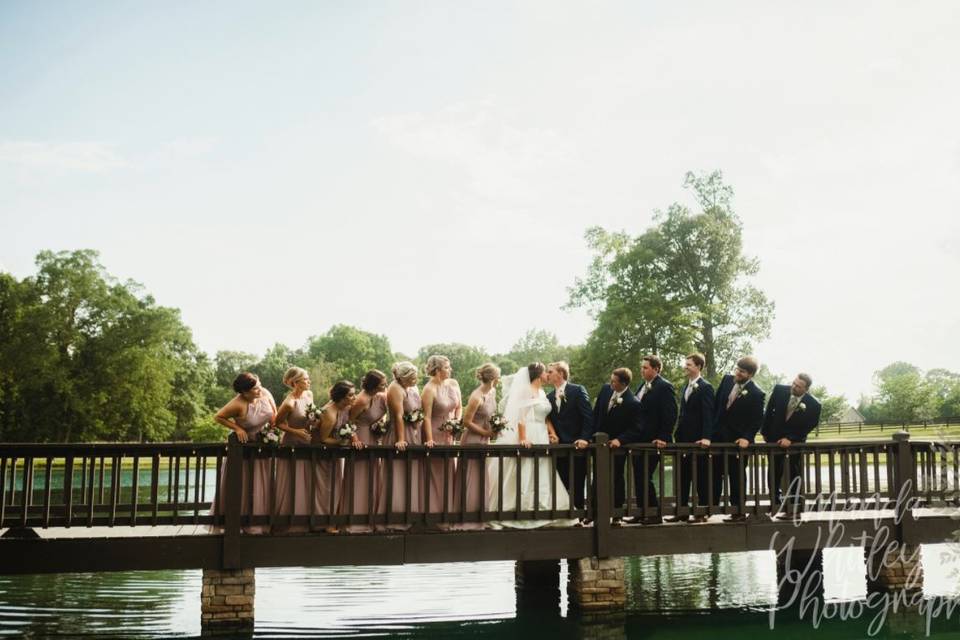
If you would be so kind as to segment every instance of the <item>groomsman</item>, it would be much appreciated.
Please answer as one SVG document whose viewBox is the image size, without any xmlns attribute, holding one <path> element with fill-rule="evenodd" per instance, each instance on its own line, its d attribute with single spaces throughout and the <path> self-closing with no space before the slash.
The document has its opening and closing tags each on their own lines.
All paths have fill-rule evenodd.
<svg viewBox="0 0 960 640">
<path fill-rule="evenodd" d="M 606 433 L 612 440 L 630 431 L 640 432 L 640 403 L 630 390 L 629 386 L 632 380 L 632 371 L 627 368 L 617 368 L 612 372 L 609 383 L 604 385 L 600 391 L 593 409 L 594 431 Z M 625 500 L 625 477 L 624 473 L 627 455 L 614 458 L 614 504 L 618 507 L 623 507 Z M 614 518 L 614 524 L 620 524 L 621 518 Z"/>
<path fill-rule="evenodd" d="M 734 443 L 744 450 L 752 443 L 763 422 L 765 392 L 752 380 L 760 365 L 754 356 L 744 356 L 737 361 L 733 375 L 725 375 L 720 384 L 716 395 L 715 410 L 714 442 Z M 730 484 L 730 505 L 739 505 L 741 496 L 740 490 L 741 482 L 745 485 L 746 479 L 745 471 L 749 460 L 748 454 L 743 450 L 740 454 L 742 458 L 744 473 L 738 473 L 740 465 L 736 456 L 729 457 L 728 470 L 724 475 L 723 460 L 715 461 L 714 495 L 719 499 L 725 474 Z M 727 517 L 724 522 L 739 522 L 747 519 L 743 513 Z"/>
<path fill-rule="evenodd" d="M 692 353 L 686 357 L 684 369 L 688 379 L 681 392 L 678 424 L 674 440 L 679 443 L 695 443 L 706 449 L 710 446 L 713 435 L 714 408 L 715 394 L 712 385 L 700 376 L 705 363 L 705 357 L 699 353 Z M 688 506 L 693 480 L 693 454 L 683 454 L 679 467 L 680 477 L 678 488 L 679 505 Z M 697 492 L 699 505 L 706 505 L 709 501 L 709 491 L 712 481 L 706 455 L 697 458 Z M 686 521 L 687 517 L 667 517 L 668 522 Z M 694 522 L 706 522 L 706 515 L 692 516 Z"/>
<path fill-rule="evenodd" d="M 583 386 L 569 382 L 570 370 L 567 362 L 561 361 L 548 364 L 547 374 L 548 382 L 555 388 L 547 396 L 551 406 L 551 411 L 548 417 L 554 427 L 560 443 L 568 444 L 573 443 L 578 450 L 587 447 L 594 434 L 593 415 L 587 390 Z M 573 501 L 576 508 L 584 508 L 586 469 L 586 456 L 575 456 L 573 468 L 573 478 L 569 478 L 569 468 L 567 464 L 559 464 L 557 471 L 565 488 L 573 493 Z"/>
<path fill-rule="evenodd" d="M 792 444 L 805 442 L 808 434 L 818 425 L 821 412 L 821 404 L 818 399 L 809 393 L 812 386 L 812 379 L 807 373 L 799 373 L 791 385 L 776 385 L 772 391 L 765 413 L 762 432 L 765 442 L 779 444 L 789 455 Z M 780 519 L 791 519 L 799 517 L 803 490 L 801 468 L 801 453 L 796 453 L 789 456 L 787 487 L 789 492 L 797 500 L 777 516 Z M 782 493 L 781 485 L 785 456 L 779 455 L 774 457 L 773 482 L 776 487 L 776 498 L 779 503 Z M 793 486 L 795 480 L 797 485 Z"/>
<path fill-rule="evenodd" d="M 615 448 L 621 445 L 639 442 L 653 443 L 659 448 L 663 448 L 672 438 L 673 429 L 677 419 L 677 407 L 674 387 L 670 382 L 660 376 L 662 362 L 656 355 L 649 355 L 642 358 L 641 373 L 643 384 L 639 386 L 635 394 L 640 403 L 640 426 L 638 430 L 633 429 L 610 441 L 609 446 Z M 642 461 L 634 466 L 634 475 L 638 506 L 643 506 L 643 499 L 640 492 L 646 490 L 649 506 L 654 507 L 659 505 L 653 481 L 653 476 L 660 462 L 659 456 L 648 456 L 648 473 L 644 477 Z M 660 516 L 650 516 L 643 519 L 643 524 L 657 524 L 662 522 Z M 631 518 L 623 521 L 632 523 L 637 521 Z"/>
</svg>

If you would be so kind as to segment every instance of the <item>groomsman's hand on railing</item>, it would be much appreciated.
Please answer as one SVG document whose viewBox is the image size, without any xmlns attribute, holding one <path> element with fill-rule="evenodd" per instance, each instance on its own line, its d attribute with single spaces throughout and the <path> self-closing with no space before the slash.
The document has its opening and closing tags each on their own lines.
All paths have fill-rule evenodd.
<svg viewBox="0 0 960 640">
<path fill-rule="evenodd" d="M 663 440 L 659 439 L 655 439 L 651 442 L 659 449 L 665 448 L 667 446 L 667 442 Z"/>
<path fill-rule="evenodd" d="M 707 448 L 711 445 L 711 441 L 707 438 L 703 438 L 695 442 L 695 444 L 699 444 L 702 448 Z"/>
<path fill-rule="evenodd" d="M 750 442 L 744 438 L 739 438 L 734 442 L 741 448 L 747 448 L 750 444 Z"/>
<path fill-rule="evenodd" d="M 586 440 L 581 439 L 577 439 L 573 443 L 576 449 L 582 449 L 586 448 L 589 444 Z"/>
</svg>

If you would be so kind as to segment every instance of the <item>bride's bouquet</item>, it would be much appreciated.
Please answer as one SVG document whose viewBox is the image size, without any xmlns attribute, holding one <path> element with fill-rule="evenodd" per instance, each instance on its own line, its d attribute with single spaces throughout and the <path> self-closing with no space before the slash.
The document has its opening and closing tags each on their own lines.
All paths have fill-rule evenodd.
<svg viewBox="0 0 960 640">
<path fill-rule="evenodd" d="M 421 422 L 424 418 L 424 414 L 421 409 L 417 409 L 413 411 L 408 413 L 404 413 L 403 420 L 405 423 L 414 424 Z"/>
<path fill-rule="evenodd" d="M 268 422 L 262 426 L 258 433 L 258 439 L 261 443 L 273 446 L 278 446 L 281 439 L 281 430 L 277 427 Z"/>
<path fill-rule="evenodd" d="M 451 434 L 454 439 L 459 439 L 465 428 L 460 420 L 451 419 L 444 422 L 440 427 L 441 431 Z"/>
<path fill-rule="evenodd" d="M 371 433 L 379 440 L 388 434 L 390 426 L 389 414 L 384 414 L 381 418 L 370 426 Z"/>
<path fill-rule="evenodd" d="M 345 443 L 348 443 L 357 430 L 357 428 L 355 424 L 348 422 L 336 428 L 336 434 L 338 438 Z"/>
</svg>

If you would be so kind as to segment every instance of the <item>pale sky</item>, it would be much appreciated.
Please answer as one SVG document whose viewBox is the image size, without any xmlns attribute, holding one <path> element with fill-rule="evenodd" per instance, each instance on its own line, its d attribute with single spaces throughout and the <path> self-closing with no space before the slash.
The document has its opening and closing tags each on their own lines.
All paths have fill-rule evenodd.
<svg viewBox="0 0 960 640">
<path fill-rule="evenodd" d="M 554 331 L 563 343 L 582 342 L 592 326 L 585 313 L 561 311 L 567 288 L 590 261 L 582 233 L 593 224 L 638 234 L 650 225 L 654 210 L 688 198 L 681 186 L 684 172 L 721 169 L 735 190 L 734 207 L 744 223 L 744 249 L 761 260 L 755 283 L 778 305 L 771 335 L 755 352 L 773 371 L 791 376 L 800 369 L 852 401 L 872 388 L 872 372 L 895 360 L 958 370 L 960 243 L 960 5 L 956 2 L 446 2 L 1 2 L 0 13 L 0 268 L 24 278 L 40 250 L 95 248 L 111 275 L 140 282 L 164 305 L 179 307 L 202 349 L 262 352 L 276 341 L 295 347 L 339 322 L 388 335 L 395 350 L 411 354 L 427 343 L 457 341 L 503 352 L 532 326 Z M 518 287 L 514 274 L 524 268 L 530 277 Z"/>
</svg>

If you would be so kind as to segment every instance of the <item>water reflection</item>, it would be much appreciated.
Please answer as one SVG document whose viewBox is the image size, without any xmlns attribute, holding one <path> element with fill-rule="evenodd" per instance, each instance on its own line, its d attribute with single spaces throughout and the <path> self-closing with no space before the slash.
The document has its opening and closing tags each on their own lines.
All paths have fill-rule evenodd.
<svg viewBox="0 0 960 640">
<path fill-rule="evenodd" d="M 809 615 L 802 621 L 797 610 L 777 612 L 774 631 L 769 630 L 769 609 L 777 604 L 776 566 L 772 552 L 632 558 L 628 562 L 627 611 L 618 615 L 584 615 L 567 609 L 565 563 L 558 564 L 556 581 L 541 588 L 516 591 L 513 562 L 461 563 L 391 567 L 366 567 L 258 569 L 255 637 L 432 637 L 675 638 L 698 638 L 718 631 L 750 633 L 779 639 L 808 638 L 814 627 Z M 0 577 L 0 636 L 194 636 L 199 634 L 200 571 Z M 866 594 L 862 549 L 830 549 L 824 553 L 824 597 L 820 604 L 860 602 Z M 960 596 L 957 557 L 945 557 L 946 545 L 924 546 L 925 595 Z M 835 615 L 819 622 L 816 638 L 866 637 L 871 614 L 867 611 L 859 620 L 841 621 Z M 881 637 L 921 637 L 924 620 L 914 613 L 889 613 Z M 933 638 L 959 637 L 955 620 L 935 622 Z"/>
</svg>

